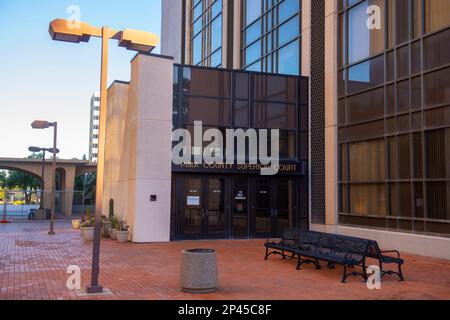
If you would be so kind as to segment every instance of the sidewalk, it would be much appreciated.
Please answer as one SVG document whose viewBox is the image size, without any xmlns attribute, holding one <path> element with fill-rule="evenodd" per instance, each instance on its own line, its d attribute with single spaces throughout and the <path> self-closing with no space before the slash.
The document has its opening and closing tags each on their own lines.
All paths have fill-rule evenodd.
<svg viewBox="0 0 450 320">
<path fill-rule="evenodd" d="M 296 300 L 305 299 L 450 299 L 450 261 L 422 257 L 403 254 L 406 261 L 404 272 L 407 281 L 402 283 L 395 278 L 386 277 L 381 290 L 368 290 L 360 278 L 351 277 L 347 284 L 340 284 L 342 267 L 332 270 L 325 268 L 318 271 L 307 265 L 300 271 L 295 271 L 296 263 L 291 260 L 282 260 L 276 256 L 267 261 L 263 260 L 264 255 L 263 240 L 228 241 L 190 241 L 161 244 L 120 244 L 111 240 L 103 240 L 101 250 L 101 270 L 100 281 L 102 285 L 111 289 L 114 294 L 97 299 L 153 299 L 161 300 L 172 299 L 228 299 L 232 300 L 249 299 L 265 300 L 280 299 Z M 0 226 L 0 299 L 80 299 L 74 292 L 67 289 L 65 284 L 67 279 L 66 268 L 70 265 L 78 265 L 82 271 L 82 287 L 86 286 L 90 279 L 90 271 L 92 243 L 85 243 L 78 231 L 72 231 L 70 222 L 56 221 L 55 228 L 57 235 L 53 237 L 47 236 L 48 225 L 44 223 L 15 223 Z M 218 253 L 220 288 L 217 293 L 206 295 L 191 295 L 180 292 L 178 286 L 181 249 L 197 247 L 215 248 Z"/>
</svg>

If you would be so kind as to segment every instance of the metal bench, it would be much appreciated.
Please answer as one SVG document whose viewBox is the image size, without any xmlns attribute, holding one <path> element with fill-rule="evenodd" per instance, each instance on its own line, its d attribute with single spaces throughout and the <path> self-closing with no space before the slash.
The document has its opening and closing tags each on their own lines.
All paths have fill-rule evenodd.
<svg viewBox="0 0 450 320">
<path fill-rule="evenodd" d="M 397 275 L 400 279 L 400 281 L 404 281 L 404 277 L 402 271 L 402 265 L 404 264 L 404 260 L 400 256 L 400 252 L 396 250 L 382 251 L 379 247 L 378 243 L 375 241 L 371 241 L 369 251 L 367 256 L 372 258 L 379 259 L 379 265 L 381 273 L 381 277 L 387 274 L 390 275 Z M 398 271 L 389 270 L 385 271 L 383 269 L 384 264 L 398 264 Z M 389 254 L 393 254 L 396 256 L 387 255 Z"/>
<path fill-rule="evenodd" d="M 344 284 L 349 276 L 360 276 L 367 282 L 366 263 L 366 258 L 371 257 L 379 260 L 382 275 L 389 274 L 397 274 L 403 280 L 401 269 L 403 262 L 398 251 L 381 251 L 376 241 L 361 238 L 310 231 L 305 231 L 297 229 L 289 229 L 284 232 L 280 241 L 273 241 L 268 238 L 265 244 L 266 252 L 265 259 L 267 260 L 270 255 L 275 254 L 279 254 L 286 260 L 286 253 L 291 253 L 291 258 L 298 256 L 297 269 L 301 269 L 301 265 L 312 263 L 316 266 L 316 269 L 321 269 L 319 260 L 328 262 L 328 268 L 334 268 L 337 264 L 344 267 L 342 281 Z M 383 271 L 383 263 L 397 263 L 399 267 L 399 272 L 389 271 Z M 347 268 L 361 267 L 362 271 L 360 272 L 355 271 L 347 273 Z M 386 253 L 396 253 L 397 257 L 386 256 Z"/>
</svg>

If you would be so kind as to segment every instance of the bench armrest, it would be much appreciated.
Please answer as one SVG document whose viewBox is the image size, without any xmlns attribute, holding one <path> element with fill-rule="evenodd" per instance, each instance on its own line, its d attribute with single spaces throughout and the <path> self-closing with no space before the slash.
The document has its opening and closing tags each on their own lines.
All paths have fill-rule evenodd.
<svg viewBox="0 0 450 320">
<path fill-rule="evenodd" d="M 385 254 L 394 253 L 397 255 L 397 258 L 400 258 L 400 252 L 396 250 L 390 250 L 388 251 L 381 251 L 380 250 L 381 254 Z"/>
</svg>

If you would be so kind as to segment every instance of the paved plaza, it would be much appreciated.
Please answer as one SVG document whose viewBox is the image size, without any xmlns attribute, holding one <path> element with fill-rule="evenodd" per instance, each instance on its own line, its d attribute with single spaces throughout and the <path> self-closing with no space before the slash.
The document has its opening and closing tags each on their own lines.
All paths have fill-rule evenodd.
<svg viewBox="0 0 450 320">
<path fill-rule="evenodd" d="M 351 277 L 346 285 L 340 283 L 342 270 L 340 266 L 334 270 L 324 268 L 318 272 L 312 265 L 305 265 L 301 271 L 295 271 L 296 264 L 295 260 L 283 260 L 274 255 L 269 261 L 263 261 L 264 253 L 263 240 L 223 241 L 188 241 L 159 244 L 121 244 L 105 238 L 102 242 L 100 283 L 112 290 L 113 294 L 94 299 L 158 299 L 162 300 L 177 299 L 224 299 L 228 300 L 251 299 L 263 300 L 284 299 L 288 300 L 313 299 L 450 299 L 450 261 L 403 254 L 405 261 L 404 273 L 407 281 L 402 283 L 395 278 L 387 277 L 383 281 L 381 290 L 369 290 L 359 277 Z M 47 236 L 48 222 L 18 222 L 7 225 L 0 225 L 0 299 L 50 299 L 54 300 L 89 299 L 85 297 L 80 297 L 66 287 L 67 274 L 65 269 L 70 265 L 78 265 L 82 271 L 82 286 L 86 287 L 90 278 L 90 271 L 92 243 L 85 243 L 79 232 L 71 229 L 70 222 L 58 221 L 56 225 L 57 236 L 51 237 Z M 206 248 L 217 249 L 220 287 L 217 293 L 206 295 L 193 295 L 180 292 L 178 285 L 181 254 L 181 249 Z"/>
</svg>

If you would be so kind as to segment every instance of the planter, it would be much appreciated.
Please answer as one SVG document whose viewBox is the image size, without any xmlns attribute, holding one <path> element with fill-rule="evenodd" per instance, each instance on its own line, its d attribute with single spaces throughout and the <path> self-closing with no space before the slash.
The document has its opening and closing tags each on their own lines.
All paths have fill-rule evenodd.
<svg viewBox="0 0 450 320">
<path fill-rule="evenodd" d="M 116 238 L 119 243 L 124 243 L 128 242 L 129 231 L 117 231 L 116 229 L 115 234 Z"/>
<path fill-rule="evenodd" d="M 110 221 L 103 221 L 102 224 L 102 230 L 103 236 L 107 238 L 110 237 L 110 233 L 109 230 L 111 229 L 111 225 L 112 225 Z"/>
<path fill-rule="evenodd" d="M 81 232 L 83 237 L 85 241 L 93 241 L 94 239 L 94 227 L 81 227 Z"/>
<path fill-rule="evenodd" d="M 77 230 L 80 229 L 81 224 L 81 220 L 79 219 L 75 219 L 73 220 L 72 221 L 72 225 L 73 229 Z"/>
<path fill-rule="evenodd" d="M 112 228 L 110 228 L 109 231 L 110 237 L 112 240 L 116 240 L 117 239 L 116 236 L 116 230 Z"/>
<path fill-rule="evenodd" d="M 194 249 L 192 250 L 186 250 L 182 252 L 182 257 L 180 279 L 180 287 L 183 292 L 192 293 L 208 293 L 215 292 L 218 286 L 217 263 L 216 254 L 215 250 L 207 249 Z"/>
</svg>

